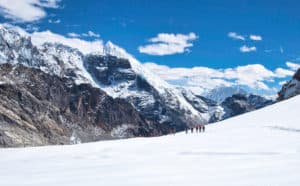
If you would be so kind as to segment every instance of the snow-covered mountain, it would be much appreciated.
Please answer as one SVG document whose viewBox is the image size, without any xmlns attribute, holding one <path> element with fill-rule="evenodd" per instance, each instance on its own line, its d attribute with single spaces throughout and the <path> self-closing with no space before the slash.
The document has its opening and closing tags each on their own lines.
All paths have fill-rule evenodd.
<svg viewBox="0 0 300 186">
<path fill-rule="evenodd" d="M 207 98 L 215 101 L 220 104 L 222 102 L 228 97 L 230 97 L 235 94 L 247 94 L 247 91 L 238 86 L 224 86 L 220 87 L 217 87 L 213 89 L 203 93 L 202 96 L 206 97 Z"/>
<path fill-rule="evenodd" d="M 251 94 L 247 94 L 247 92 L 242 89 L 238 87 L 219 87 L 210 91 L 206 96 L 206 97 L 201 95 L 197 95 L 187 89 L 181 88 L 177 88 L 183 91 L 181 92 L 191 105 L 203 115 L 211 123 L 229 118 L 235 116 L 248 112 L 259 109 L 274 103 L 274 101 L 270 99 L 257 95 Z"/>
<path fill-rule="evenodd" d="M 153 120 L 163 126 L 171 126 L 181 130 L 187 125 L 193 125 L 195 122 L 206 123 L 210 120 L 197 110 L 186 100 L 181 91 L 170 85 L 149 71 L 138 61 L 123 49 L 109 42 L 104 47 L 105 56 L 92 54 L 86 56 L 85 63 L 87 71 L 91 74 L 102 90 L 103 90 L 113 97 L 119 97 L 125 99 L 134 105 L 136 109 L 142 113 L 147 118 Z"/>
<path fill-rule="evenodd" d="M 23 65 L 27 67 L 40 70 L 47 74 L 73 81 L 74 85 L 88 84 L 104 91 L 111 97 L 124 99 L 131 104 L 134 108 L 143 118 L 147 124 L 139 124 L 135 123 L 134 127 L 130 125 L 125 125 L 130 129 L 135 128 L 140 131 L 136 125 L 147 126 L 142 135 L 157 135 L 169 133 L 172 129 L 182 130 L 187 126 L 191 126 L 195 124 L 215 122 L 224 119 L 224 109 L 219 102 L 226 97 L 237 92 L 244 93 L 242 89 L 229 87 L 216 89 L 209 94 L 208 98 L 193 94 L 191 91 L 174 87 L 158 77 L 150 71 L 131 55 L 121 48 L 115 45 L 111 42 L 107 42 L 101 51 L 88 54 L 84 54 L 77 49 L 72 48 L 59 43 L 42 43 L 36 46 L 31 42 L 31 38 L 5 26 L 0 25 L 0 64 Z M 139 135 L 135 131 L 134 135 Z"/>
<path fill-rule="evenodd" d="M 280 102 L 262 109 L 207 126 L 205 133 L 186 134 L 182 132 L 177 134 L 154 138 L 137 138 L 125 140 L 117 140 L 75 145 L 55 146 L 12 149 L 0 149 L 0 162 L 1 166 L 0 173 L 0 185 L 11 185 L 46 186 L 59 185 L 82 186 L 87 185 L 91 186 L 102 185 L 115 186 L 119 185 L 130 186 L 152 185 L 161 186 L 169 185 L 176 186 L 187 185 L 191 186 L 206 185 L 212 186 L 229 185 L 237 186 L 270 185 L 281 185 L 298 186 L 300 181 L 299 173 L 300 169 L 300 129 L 299 125 L 300 119 L 299 115 L 300 95 L 288 100 Z"/>
<path fill-rule="evenodd" d="M 239 94 L 235 94 L 231 96 L 226 98 L 220 105 L 223 109 L 224 114 L 222 115 L 222 119 L 226 119 L 235 116 L 248 112 L 256 110 L 272 104 L 274 103 L 273 100 L 270 100 L 258 95 L 250 94 L 251 95 Z"/>
<path fill-rule="evenodd" d="M 278 99 L 279 101 L 284 100 L 289 98 L 300 94 L 300 69 L 298 69 L 298 70 L 294 75 L 292 79 L 283 85 L 282 89 L 278 92 Z"/>
<path fill-rule="evenodd" d="M 108 41 L 101 52 L 85 55 L 78 50 L 58 43 L 47 43 L 37 46 L 33 45 L 30 38 L 22 36 L 16 31 L 0 25 L 0 64 L 6 63 L 13 64 L 21 64 L 33 68 L 39 69 L 46 73 L 73 80 L 77 85 L 85 83 L 101 89 L 114 98 L 121 98 L 125 99 L 134 106 L 136 110 L 159 127 L 163 133 L 168 133 L 170 129 L 175 128 L 181 130 L 187 125 L 192 125 L 196 122 L 207 123 L 210 119 L 193 107 L 186 99 L 181 92 L 158 77 L 149 71 L 137 60 L 123 49 Z"/>
<path fill-rule="evenodd" d="M 191 91 L 190 90 L 179 87 L 176 88 L 181 91 L 186 100 L 198 111 L 203 115 L 206 119 L 210 123 L 222 120 L 223 119 L 224 111 L 223 107 L 221 105 L 214 101 L 210 99 L 195 94 Z"/>
</svg>

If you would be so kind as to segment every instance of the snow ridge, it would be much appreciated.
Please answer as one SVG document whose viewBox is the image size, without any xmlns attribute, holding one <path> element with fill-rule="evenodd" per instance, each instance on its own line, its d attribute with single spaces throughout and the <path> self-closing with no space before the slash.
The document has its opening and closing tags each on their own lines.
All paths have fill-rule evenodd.
<svg viewBox="0 0 300 186">
<path fill-rule="evenodd" d="M 189 104 L 183 96 L 181 92 L 179 91 L 174 87 L 163 80 L 147 69 L 135 58 L 124 50 L 124 49 L 117 46 L 110 41 L 108 41 L 104 47 L 103 52 L 104 55 L 110 55 L 115 56 L 119 58 L 123 58 L 129 60 L 133 70 L 139 75 L 142 77 L 154 87 L 161 95 L 168 96 L 167 94 L 170 93 L 173 97 L 174 100 L 179 102 L 181 106 L 182 109 L 185 109 L 191 111 L 191 114 L 198 119 L 203 119 L 199 112 L 193 108 L 191 104 Z"/>
</svg>

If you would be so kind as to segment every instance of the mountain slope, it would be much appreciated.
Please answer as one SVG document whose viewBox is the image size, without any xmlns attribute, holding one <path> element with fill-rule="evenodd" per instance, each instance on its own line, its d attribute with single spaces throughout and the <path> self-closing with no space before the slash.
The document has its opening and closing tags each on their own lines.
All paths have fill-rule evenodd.
<svg viewBox="0 0 300 186">
<path fill-rule="evenodd" d="M 197 185 L 201 184 L 208 185 L 286 185 L 297 186 L 300 181 L 299 174 L 300 166 L 300 120 L 299 116 L 300 95 L 288 100 L 277 103 L 268 107 L 214 124 L 208 126 L 205 134 L 187 134 L 183 133 L 155 138 L 138 138 L 119 141 L 109 141 L 69 146 L 62 146 L 16 149 L 0 149 L 0 164 L 6 169 L 0 169 L 0 185 L 46 185 L 70 185 L 74 186 L 89 185 L 128 185 L 132 186 L 139 185 Z"/>
<path fill-rule="evenodd" d="M 222 120 L 224 114 L 224 110 L 218 103 L 214 101 L 209 99 L 202 96 L 196 95 L 192 92 L 189 90 L 182 88 L 178 88 L 178 90 L 181 90 L 182 94 L 187 101 L 198 111 L 199 111 L 206 120 L 210 123 L 211 123 Z"/>
<path fill-rule="evenodd" d="M 37 47 L 32 44 L 30 38 L 23 37 L 17 32 L 0 25 L 0 58 L 0 64 L 6 63 L 13 64 L 21 64 L 33 68 L 39 69 L 46 73 L 64 78 L 72 79 L 78 85 L 82 83 L 89 84 L 96 88 L 100 88 L 114 98 L 123 98 L 133 105 L 135 109 L 147 119 L 152 121 L 152 123 L 164 133 L 168 133 L 172 129 L 182 130 L 188 125 L 192 125 L 196 123 L 207 123 L 208 119 L 203 117 L 184 97 L 180 91 L 159 78 L 143 67 L 143 65 L 123 49 L 109 42 L 104 47 L 102 52 L 86 55 L 77 50 L 58 43 L 53 44 L 49 43 L 45 43 Z"/>
<path fill-rule="evenodd" d="M 87 142 L 108 139 L 127 137 L 131 137 L 140 135 L 147 136 L 154 134 L 155 129 L 151 127 L 151 122 L 147 121 L 129 104 L 125 101 L 120 99 L 114 99 L 110 97 L 102 91 L 87 84 L 76 85 L 72 80 L 59 77 L 47 74 L 40 70 L 26 67 L 22 65 L 15 65 L 5 64 L 0 66 L 0 147 L 25 146 L 30 146 L 56 144 L 67 144 L 74 143 L 74 139 L 78 142 Z"/>
</svg>

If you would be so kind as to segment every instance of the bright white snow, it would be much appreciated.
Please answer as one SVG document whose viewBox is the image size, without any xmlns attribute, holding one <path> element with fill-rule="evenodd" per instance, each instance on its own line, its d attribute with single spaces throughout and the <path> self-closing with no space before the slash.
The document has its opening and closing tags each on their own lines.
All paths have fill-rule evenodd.
<svg viewBox="0 0 300 186">
<path fill-rule="evenodd" d="M 212 125 L 207 126 L 205 134 L 191 134 L 179 133 L 175 135 L 153 138 L 139 138 L 124 140 L 108 141 L 68 146 L 58 146 L 12 149 L 0 149 L 0 186 L 24 185 L 49 186 L 55 185 L 74 186 L 93 185 L 97 186 L 101 185 L 108 186 L 114 185 L 145 186 L 156 186 L 161 185 L 165 186 L 216 185 L 285 185 L 300 185 L 300 178 L 300 96 L 286 101 Z"/>
</svg>

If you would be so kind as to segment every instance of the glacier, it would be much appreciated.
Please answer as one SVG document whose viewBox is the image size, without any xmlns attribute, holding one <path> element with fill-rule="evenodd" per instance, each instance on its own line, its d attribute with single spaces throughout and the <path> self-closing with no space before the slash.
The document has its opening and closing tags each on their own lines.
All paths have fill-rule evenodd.
<svg viewBox="0 0 300 186">
<path fill-rule="evenodd" d="M 37 147 L 14 149 L 0 149 L 0 162 L 2 169 L 0 169 L 0 185 L 11 186 L 39 186 L 62 185 L 67 186 L 100 185 L 115 186 L 119 185 L 128 186 L 152 185 L 161 186 L 170 185 L 175 186 L 187 185 L 194 186 L 202 185 L 216 186 L 221 185 L 244 186 L 261 185 L 281 185 L 298 186 L 300 182 L 299 174 L 300 170 L 300 120 L 299 116 L 300 95 L 267 107 L 219 122 L 215 124 L 207 125 L 205 133 L 186 134 L 183 132 L 168 136 L 149 138 L 138 138 L 90 143 L 73 145 Z"/>
</svg>

